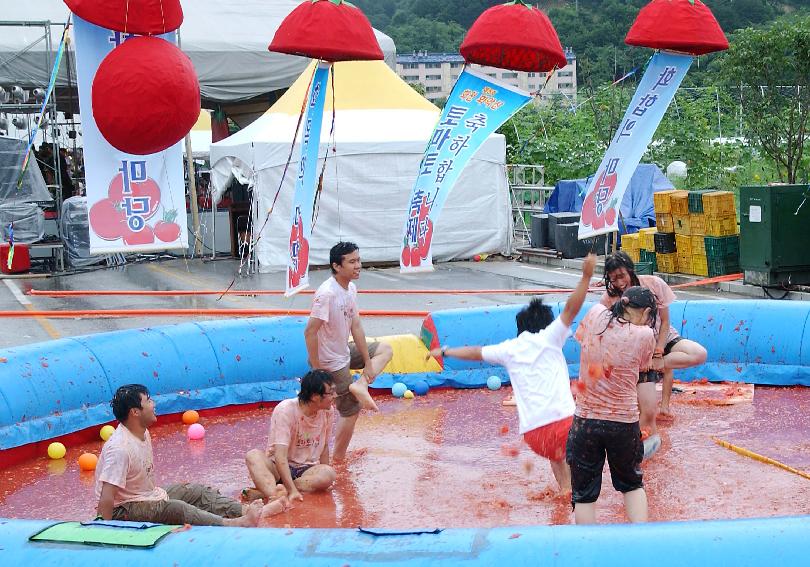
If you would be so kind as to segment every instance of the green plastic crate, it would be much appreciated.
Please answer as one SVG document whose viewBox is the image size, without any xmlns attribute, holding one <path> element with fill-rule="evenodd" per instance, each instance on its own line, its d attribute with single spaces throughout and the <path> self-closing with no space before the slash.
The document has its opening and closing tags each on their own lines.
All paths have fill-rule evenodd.
<svg viewBox="0 0 810 567">
<path fill-rule="evenodd" d="M 658 271 L 657 261 L 657 257 L 655 251 L 649 251 L 641 249 L 640 252 L 640 263 L 648 263 L 652 265 L 653 272 Z"/>
<path fill-rule="evenodd" d="M 648 262 L 640 261 L 635 264 L 635 270 L 636 274 L 641 275 L 653 275 L 655 266 L 654 266 L 653 262 Z"/>
<path fill-rule="evenodd" d="M 739 239 L 737 234 L 732 236 L 717 237 L 707 236 L 704 239 L 706 254 L 709 261 L 716 260 L 724 260 L 733 259 L 738 265 L 740 252 Z"/>
<path fill-rule="evenodd" d="M 693 191 L 689 191 L 688 197 L 689 209 L 689 213 L 704 213 L 702 195 L 709 190 L 695 190 Z"/>
<path fill-rule="evenodd" d="M 739 259 L 720 259 L 720 260 L 708 258 L 708 276 L 711 277 L 720 276 L 730 274 L 739 273 L 740 271 Z"/>
</svg>

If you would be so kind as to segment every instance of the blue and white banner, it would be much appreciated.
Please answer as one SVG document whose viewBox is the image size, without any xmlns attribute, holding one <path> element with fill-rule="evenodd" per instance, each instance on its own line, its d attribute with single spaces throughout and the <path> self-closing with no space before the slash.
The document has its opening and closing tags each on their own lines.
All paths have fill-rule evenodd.
<svg viewBox="0 0 810 567">
<path fill-rule="evenodd" d="M 515 113 L 531 100 L 531 95 L 513 86 L 500 83 L 480 73 L 467 69 L 460 75 L 447 101 L 438 123 L 432 134 L 420 165 L 420 170 L 410 197 L 403 235 L 400 268 L 402 273 L 432 271 L 432 245 L 433 227 L 451 190 L 465 166 L 486 139 Z"/>
<path fill-rule="evenodd" d="M 90 232 L 90 254 L 102 254 L 124 252 L 141 252 L 188 248 L 188 240 L 182 141 L 159 153 L 148 155 L 133 155 L 122 152 L 109 144 L 98 129 L 92 113 L 92 84 L 99 65 L 108 54 L 132 35 L 106 29 L 87 22 L 75 15 L 74 33 L 79 97 L 82 120 L 87 203 Z M 175 32 L 159 36 L 175 44 Z"/>
<path fill-rule="evenodd" d="M 317 179 L 316 179 L 319 149 L 326 94 L 331 63 L 320 62 L 315 72 L 308 93 L 301 147 L 301 155 L 296 180 L 291 212 L 289 247 L 285 296 L 290 296 L 309 286 L 308 272 L 309 256 L 309 241 L 312 231 L 312 220 Z"/>
<path fill-rule="evenodd" d="M 624 194 L 637 167 L 667 109 L 692 62 L 691 56 L 659 52 L 653 55 L 630 104 L 608 149 L 596 173 L 587 186 L 577 237 L 581 239 L 618 230 L 618 214 Z"/>
</svg>

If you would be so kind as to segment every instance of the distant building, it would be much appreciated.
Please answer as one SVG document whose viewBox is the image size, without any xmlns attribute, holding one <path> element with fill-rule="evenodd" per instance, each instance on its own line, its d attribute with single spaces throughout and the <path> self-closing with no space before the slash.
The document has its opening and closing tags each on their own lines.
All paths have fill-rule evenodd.
<svg viewBox="0 0 810 567">
<path fill-rule="evenodd" d="M 425 96 L 433 102 L 448 97 L 459 75 L 464 67 L 464 59 L 460 54 L 416 52 L 409 55 L 397 55 L 397 73 L 406 82 L 413 84 L 421 84 L 425 89 Z M 542 89 L 539 100 L 562 96 L 574 102 L 576 100 L 577 86 L 576 57 L 571 48 L 565 48 L 567 64 L 564 68 L 557 70 L 545 85 L 547 74 L 517 71 L 473 64 L 470 67 L 500 81 L 533 93 Z"/>
</svg>

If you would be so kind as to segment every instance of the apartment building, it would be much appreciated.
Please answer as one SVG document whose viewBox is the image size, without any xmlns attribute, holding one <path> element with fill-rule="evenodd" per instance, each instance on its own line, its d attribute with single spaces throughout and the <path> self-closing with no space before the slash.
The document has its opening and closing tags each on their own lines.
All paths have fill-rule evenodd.
<svg viewBox="0 0 810 567">
<path fill-rule="evenodd" d="M 409 55 L 397 55 L 397 73 L 405 81 L 412 84 L 421 84 L 425 89 L 425 97 L 434 102 L 448 97 L 464 66 L 464 58 L 456 53 L 438 53 L 416 52 Z M 543 89 L 537 101 L 562 96 L 573 102 L 576 100 L 577 87 L 576 56 L 571 48 L 565 48 L 567 63 L 565 67 L 554 72 L 546 85 L 547 73 L 524 72 L 472 64 L 470 67 L 500 81 L 533 93 Z"/>
</svg>

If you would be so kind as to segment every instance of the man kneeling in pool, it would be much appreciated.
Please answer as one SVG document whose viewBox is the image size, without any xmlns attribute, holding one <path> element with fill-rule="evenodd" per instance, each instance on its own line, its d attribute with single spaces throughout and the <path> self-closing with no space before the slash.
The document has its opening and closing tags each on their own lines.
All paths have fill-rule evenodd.
<svg viewBox="0 0 810 567">
<path fill-rule="evenodd" d="M 120 422 L 116 430 L 103 447 L 95 472 L 95 492 L 98 499 L 98 516 L 106 520 L 123 520 L 171 524 L 216 525 L 255 527 L 261 517 L 280 513 L 287 505 L 286 498 L 277 499 L 263 507 L 260 502 L 244 506 L 235 500 L 223 496 L 215 489 L 197 484 L 175 484 L 164 489 L 155 485 L 151 437 L 147 428 L 156 422 L 155 404 L 144 385 L 132 384 L 118 388 L 111 403 L 114 416 Z"/>
<path fill-rule="evenodd" d="M 335 419 L 333 406 L 335 391 L 332 374 L 324 370 L 312 370 L 302 378 L 300 391 L 297 397 L 280 402 L 272 413 L 267 451 L 253 449 L 246 454 L 246 463 L 250 475 L 260 495 L 251 490 L 244 491 L 247 497 L 260 496 L 271 498 L 277 494 L 279 484 L 285 488 L 290 500 L 303 500 L 302 492 L 310 492 L 328 489 L 334 483 L 336 476 L 335 470 L 330 466 L 329 439 Z"/>
</svg>

